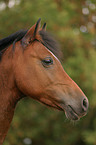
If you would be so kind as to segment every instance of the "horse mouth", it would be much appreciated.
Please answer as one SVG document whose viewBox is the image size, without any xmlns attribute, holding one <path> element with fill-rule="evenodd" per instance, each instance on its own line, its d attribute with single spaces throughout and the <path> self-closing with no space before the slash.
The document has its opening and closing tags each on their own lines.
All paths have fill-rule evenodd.
<svg viewBox="0 0 96 145">
<path fill-rule="evenodd" d="M 64 110 L 61 106 L 57 105 L 56 105 L 58 110 L 63 111 L 64 111 L 67 118 L 75 121 L 80 119 L 80 117 L 70 105 L 69 105 L 65 107 L 64 106 Z"/>
<path fill-rule="evenodd" d="M 62 107 L 62 105 L 58 103 L 58 104 L 54 102 L 52 105 L 50 105 L 46 103 L 42 102 L 44 104 L 48 106 L 49 107 L 51 107 L 60 111 L 66 112 L 65 113 L 65 114 L 67 118 L 72 120 L 75 121 L 81 119 L 79 118 L 85 115 L 81 115 L 81 116 L 78 114 L 76 112 L 70 105 L 64 105 L 64 103 Z M 53 106 L 53 104 L 54 104 L 54 105 Z"/>
<path fill-rule="evenodd" d="M 66 117 L 70 119 L 75 121 L 80 119 L 80 117 L 73 108 L 69 105 L 68 104 L 66 111 L 65 109 L 65 113 Z"/>
</svg>

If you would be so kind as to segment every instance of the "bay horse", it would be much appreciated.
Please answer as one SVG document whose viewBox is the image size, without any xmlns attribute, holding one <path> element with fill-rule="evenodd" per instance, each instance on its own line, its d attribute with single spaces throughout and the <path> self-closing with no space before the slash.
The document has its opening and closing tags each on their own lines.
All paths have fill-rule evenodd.
<svg viewBox="0 0 96 145">
<path fill-rule="evenodd" d="M 86 115 L 88 108 L 88 100 L 84 93 L 82 91 L 78 86 L 67 74 L 64 70 L 59 60 L 59 48 L 56 41 L 54 39 L 45 29 L 46 29 L 46 24 L 45 22 L 42 28 L 40 28 L 40 24 L 41 20 L 40 18 L 29 30 L 22 30 L 15 33 L 7 37 L 0 40 L 0 145 L 4 144 L 3 143 L 11 122 L 13 117 L 15 108 L 17 103 L 21 98 L 29 96 L 30 97 L 41 102 L 47 106 L 55 108 L 59 110 L 64 111 L 67 117 L 72 120 L 77 120 L 81 117 L 85 115 Z"/>
</svg>

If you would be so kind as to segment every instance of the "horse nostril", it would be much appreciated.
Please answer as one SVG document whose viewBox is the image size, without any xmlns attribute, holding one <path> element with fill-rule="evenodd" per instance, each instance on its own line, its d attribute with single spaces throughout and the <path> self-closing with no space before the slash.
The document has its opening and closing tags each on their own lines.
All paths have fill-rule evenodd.
<svg viewBox="0 0 96 145">
<path fill-rule="evenodd" d="M 87 102 L 85 98 L 83 101 L 83 106 L 86 107 L 87 107 Z"/>
<path fill-rule="evenodd" d="M 82 107 L 84 108 L 82 108 L 84 112 L 86 112 L 88 108 L 88 101 L 85 97 L 83 100 Z"/>
</svg>

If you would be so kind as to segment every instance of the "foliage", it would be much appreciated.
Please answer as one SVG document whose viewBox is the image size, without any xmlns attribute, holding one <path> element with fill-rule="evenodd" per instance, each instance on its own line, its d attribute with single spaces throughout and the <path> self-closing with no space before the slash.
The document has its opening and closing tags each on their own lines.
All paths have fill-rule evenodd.
<svg viewBox="0 0 96 145">
<path fill-rule="evenodd" d="M 38 19 L 40 16 L 42 19 L 42 23 L 46 21 L 48 25 L 47 30 L 54 34 L 57 40 L 60 42 L 63 53 L 62 64 L 65 70 L 72 78 L 81 87 L 84 92 L 88 97 L 90 102 L 90 106 L 89 110 L 88 115 L 83 118 L 79 121 L 75 123 L 70 123 L 70 121 L 66 120 L 64 113 L 57 111 L 52 110 L 31 99 L 26 98 L 20 102 L 17 106 L 12 124 L 7 136 L 6 141 L 5 139 L 4 145 L 17 145 L 30 144 L 37 145 L 41 144 L 46 145 L 90 145 L 96 145 L 96 138 L 95 140 L 96 134 L 96 99 L 95 95 L 96 89 L 96 32 L 96 1 L 94 0 L 62 0 L 21 0 L 20 3 L 16 4 L 13 7 L 8 3 L 13 0 L 0 0 L 0 6 L 4 1 L 6 4 L 6 8 L 2 10 L 0 9 L 0 39 L 20 29 L 30 28 Z M 24 140 L 29 138 L 29 142 Z M 15 0 L 16 2 L 19 0 Z"/>
</svg>

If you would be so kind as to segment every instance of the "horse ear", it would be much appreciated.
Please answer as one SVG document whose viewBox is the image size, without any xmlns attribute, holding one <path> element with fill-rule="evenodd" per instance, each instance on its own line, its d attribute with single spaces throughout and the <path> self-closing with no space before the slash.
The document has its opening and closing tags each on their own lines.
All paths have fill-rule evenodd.
<svg viewBox="0 0 96 145">
<path fill-rule="evenodd" d="M 46 23 L 44 23 L 42 29 L 42 30 L 46 31 Z"/>
<path fill-rule="evenodd" d="M 21 40 L 23 45 L 25 46 L 32 42 L 36 37 L 36 35 L 37 35 L 40 28 L 41 23 L 39 22 L 41 22 L 41 18 L 40 17 L 36 24 L 31 27 L 22 39 L 23 40 Z"/>
<path fill-rule="evenodd" d="M 39 19 L 35 25 L 34 36 L 35 37 L 39 30 L 41 25 L 41 18 L 39 18 Z"/>
</svg>

